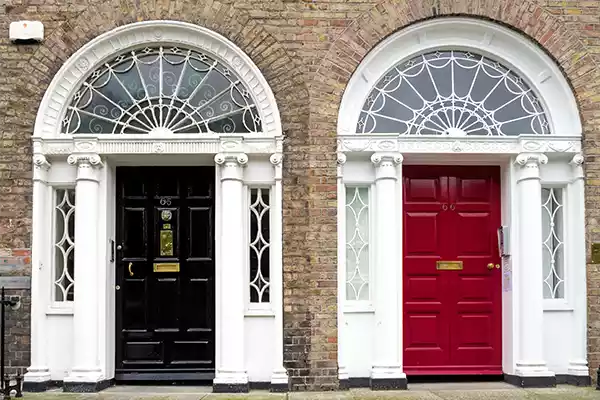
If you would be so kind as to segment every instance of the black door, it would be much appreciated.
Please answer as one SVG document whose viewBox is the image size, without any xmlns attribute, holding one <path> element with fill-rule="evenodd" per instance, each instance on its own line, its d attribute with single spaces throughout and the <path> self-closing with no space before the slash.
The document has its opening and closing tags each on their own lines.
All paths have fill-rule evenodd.
<svg viewBox="0 0 600 400">
<path fill-rule="evenodd" d="M 214 167 L 122 167 L 117 169 L 117 227 L 116 304 L 117 308 L 116 380 L 163 380 L 167 381 L 186 380 L 208 380 L 214 377 L 215 354 L 214 231 Z"/>
</svg>

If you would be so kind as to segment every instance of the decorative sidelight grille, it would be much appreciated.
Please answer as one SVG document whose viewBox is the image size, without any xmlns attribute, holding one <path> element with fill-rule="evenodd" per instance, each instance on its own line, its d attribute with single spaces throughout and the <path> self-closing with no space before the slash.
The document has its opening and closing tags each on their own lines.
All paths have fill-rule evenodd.
<svg viewBox="0 0 600 400">
<path fill-rule="evenodd" d="M 270 300 L 270 201 L 269 197 L 270 193 L 269 189 L 261 188 L 250 189 L 250 241 L 249 245 L 250 249 L 250 303 L 268 303 Z"/>
<path fill-rule="evenodd" d="M 563 188 L 548 188 L 546 187 L 542 189 L 542 210 L 543 254 L 544 298 L 551 299 L 564 298 L 564 259 L 565 255 L 564 248 Z"/>
<path fill-rule="evenodd" d="M 234 72 L 218 60 L 196 51 L 184 48 L 160 46 L 129 51 L 109 61 L 95 71 L 86 79 L 73 98 L 63 122 L 62 132 L 70 134 L 80 133 L 139 134 L 162 132 L 183 133 L 250 133 L 262 132 L 261 119 L 249 89 Z"/>
<path fill-rule="evenodd" d="M 438 135 L 461 136 L 473 135 L 494 136 L 510 136 L 522 134 L 550 134 L 549 125 L 540 101 L 532 90 L 518 74 L 498 62 L 472 52 L 441 50 L 420 55 L 397 65 L 387 72 L 377 83 L 364 103 L 357 126 L 357 133 L 397 133 L 401 135 Z"/>
<path fill-rule="evenodd" d="M 75 245 L 74 241 L 75 227 L 75 189 L 55 189 L 55 220 L 54 227 L 55 231 L 54 252 L 54 301 L 59 302 L 74 301 L 74 255 Z"/>
<path fill-rule="evenodd" d="M 365 187 L 346 187 L 346 300 L 369 300 L 369 216 L 369 189 Z"/>
</svg>

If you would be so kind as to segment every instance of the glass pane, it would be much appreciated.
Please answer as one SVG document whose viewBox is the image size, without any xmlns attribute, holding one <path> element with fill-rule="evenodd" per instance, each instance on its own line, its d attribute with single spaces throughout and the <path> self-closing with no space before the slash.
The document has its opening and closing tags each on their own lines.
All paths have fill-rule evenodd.
<svg viewBox="0 0 600 400">
<path fill-rule="evenodd" d="M 429 52 L 399 63 L 379 80 L 364 103 L 357 127 L 357 133 L 396 133 L 401 135 L 490 136 L 510 136 L 522 134 L 550 134 L 549 125 L 540 101 L 521 77 L 498 62 L 486 57 L 470 52 L 452 50 Z"/>
<path fill-rule="evenodd" d="M 346 300 L 369 300 L 369 192 L 368 188 L 362 187 L 348 187 L 346 191 Z"/>
<path fill-rule="evenodd" d="M 270 212 L 269 189 L 258 188 L 250 190 L 250 205 L 249 209 L 250 225 L 250 241 L 249 245 L 250 249 L 250 303 L 268 303 L 270 300 L 270 227 Z"/>
<path fill-rule="evenodd" d="M 544 298 L 564 298 L 564 245 L 563 238 L 564 234 L 563 201 L 563 188 L 542 188 L 542 232 L 543 276 L 544 288 L 543 292 Z"/>
<path fill-rule="evenodd" d="M 54 292 L 53 290 L 54 301 L 61 302 L 74 300 L 74 250 L 75 228 L 75 193 L 74 189 L 56 189 L 55 196 L 54 247 Z"/>
<path fill-rule="evenodd" d="M 138 49 L 119 55 L 92 73 L 75 94 L 63 123 L 63 133 L 135 134 L 155 132 L 194 133 L 210 132 L 219 133 L 249 133 L 262 131 L 261 120 L 249 90 L 235 73 L 219 61 L 197 51 L 175 47 L 160 47 Z"/>
</svg>

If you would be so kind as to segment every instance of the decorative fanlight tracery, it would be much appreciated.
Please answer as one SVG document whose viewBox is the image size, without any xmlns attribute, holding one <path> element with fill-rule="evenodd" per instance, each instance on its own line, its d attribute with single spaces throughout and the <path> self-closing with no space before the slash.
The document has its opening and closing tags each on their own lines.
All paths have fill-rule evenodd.
<svg viewBox="0 0 600 400">
<path fill-rule="evenodd" d="M 73 134 L 84 133 L 107 134 L 184 133 L 259 133 L 262 129 L 261 118 L 248 88 L 232 70 L 218 60 L 198 51 L 175 47 L 168 48 L 160 46 L 128 51 L 109 61 L 92 73 L 83 83 L 72 100 L 62 124 L 62 133 Z"/>
<path fill-rule="evenodd" d="M 542 105 L 536 95 L 522 78 L 505 66 L 484 56 L 469 52 L 452 50 L 446 51 L 441 50 L 420 55 L 396 65 L 379 80 L 368 96 L 362 108 L 356 129 L 357 133 L 398 133 L 402 135 L 491 136 L 513 136 L 523 134 L 550 135 L 549 123 Z"/>
</svg>

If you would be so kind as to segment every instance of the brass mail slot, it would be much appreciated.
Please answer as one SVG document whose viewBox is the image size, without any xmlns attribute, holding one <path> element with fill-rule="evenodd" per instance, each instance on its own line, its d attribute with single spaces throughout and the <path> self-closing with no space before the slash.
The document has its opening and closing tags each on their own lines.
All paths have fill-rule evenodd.
<svg viewBox="0 0 600 400">
<path fill-rule="evenodd" d="M 436 266 L 437 270 L 463 270 L 463 262 L 461 261 L 437 261 Z"/>
<path fill-rule="evenodd" d="M 154 272 L 179 272 L 180 270 L 180 264 L 178 263 L 154 263 Z"/>
</svg>

